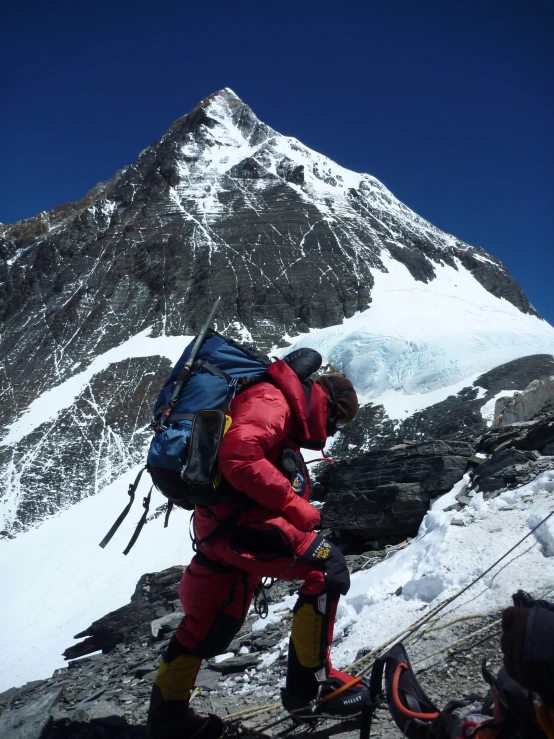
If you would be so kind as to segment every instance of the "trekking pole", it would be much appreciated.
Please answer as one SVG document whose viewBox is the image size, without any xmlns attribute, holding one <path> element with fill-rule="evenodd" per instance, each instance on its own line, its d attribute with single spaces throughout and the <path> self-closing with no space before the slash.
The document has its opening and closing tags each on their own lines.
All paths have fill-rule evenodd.
<svg viewBox="0 0 554 739">
<path fill-rule="evenodd" d="M 184 386 L 192 373 L 191 370 L 192 366 L 208 331 L 218 309 L 222 297 L 218 297 L 214 303 L 194 343 L 186 363 L 178 376 L 166 410 L 161 415 L 158 427 L 161 431 L 166 428 L 165 424 L 170 415 L 177 401 Z"/>
</svg>

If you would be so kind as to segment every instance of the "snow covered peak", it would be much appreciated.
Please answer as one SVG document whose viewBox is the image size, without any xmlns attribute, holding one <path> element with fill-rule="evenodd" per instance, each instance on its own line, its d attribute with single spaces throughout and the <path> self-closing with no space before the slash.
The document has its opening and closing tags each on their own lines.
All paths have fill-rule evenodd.
<svg viewBox="0 0 554 739">
<path fill-rule="evenodd" d="M 214 196 L 216 190 L 226 188 L 225 176 L 249 181 L 249 187 L 257 191 L 284 185 L 308 203 L 313 204 L 323 219 L 345 218 L 354 221 L 352 231 L 370 214 L 378 219 L 391 241 L 400 246 L 406 246 L 405 235 L 400 233 L 393 222 L 400 220 L 414 242 L 431 239 L 436 249 L 470 248 L 454 237 L 441 231 L 403 204 L 375 177 L 346 169 L 325 156 L 305 146 L 295 138 L 282 135 L 259 120 L 253 111 L 228 87 L 201 100 L 192 113 L 179 120 L 186 129 L 177 157 L 180 181 L 170 196 L 174 202 L 186 200 L 196 212 L 211 220 L 223 211 Z M 198 202 L 190 204 L 191 183 L 203 183 L 194 193 Z M 190 126 L 190 117 L 196 117 L 196 125 Z M 197 118 L 200 110 L 203 118 Z"/>
<path fill-rule="evenodd" d="M 239 106 L 243 106 L 247 107 L 240 97 L 235 92 L 229 88 L 224 88 L 211 94 L 198 103 L 197 107 L 212 108 L 225 105 L 230 109 L 235 108 Z"/>
</svg>

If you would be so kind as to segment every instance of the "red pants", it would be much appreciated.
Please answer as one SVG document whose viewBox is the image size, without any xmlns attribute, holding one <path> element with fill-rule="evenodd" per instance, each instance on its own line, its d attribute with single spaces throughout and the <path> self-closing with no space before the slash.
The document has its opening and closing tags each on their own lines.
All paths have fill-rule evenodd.
<svg viewBox="0 0 554 739">
<path fill-rule="evenodd" d="M 315 533 L 294 531 L 294 550 L 287 532 L 264 525 L 238 526 L 230 535 L 205 542 L 184 573 L 179 592 L 185 614 L 175 636 L 182 650 L 201 659 L 209 658 L 225 652 L 244 622 L 254 593 L 263 576 L 290 581 L 303 580 L 293 618 L 287 685 L 298 697 L 305 692 L 308 700 L 317 692 L 317 681 L 324 680 L 331 671 L 329 649 L 332 639 L 336 609 L 340 594 L 346 594 L 349 587 L 349 575 L 345 560 L 339 549 Z"/>
<path fill-rule="evenodd" d="M 224 653 L 244 622 L 254 593 L 263 576 L 290 581 L 303 580 L 293 617 L 288 661 L 287 688 L 295 697 L 310 700 L 317 694 L 318 683 L 327 678 L 332 671 L 329 655 L 338 599 L 349 590 L 349 574 L 343 555 L 337 547 L 313 532 L 301 532 L 283 519 L 262 517 L 256 509 L 251 516 L 241 518 L 228 535 L 215 538 L 207 537 L 185 571 L 180 586 L 179 593 L 185 614 L 175 635 L 180 651 L 203 660 Z"/>
<path fill-rule="evenodd" d="M 179 589 L 179 594 L 185 615 L 175 635 L 179 643 L 202 658 L 208 658 L 224 652 L 244 622 L 255 591 L 263 576 L 290 581 L 305 580 L 298 593 L 309 596 L 316 596 L 328 591 L 324 571 L 315 568 L 311 561 L 302 561 L 301 557 L 268 555 L 271 559 L 242 556 L 231 549 L 230 543 L 223 538 L 209 544 L 209 559 L 203 552 L 196 555 L 185 571 Z M 314 532 L 305 533 L 305 546 L 301 547 L 306 551 L 315 540 L 320 538 Z"/>
</svg>

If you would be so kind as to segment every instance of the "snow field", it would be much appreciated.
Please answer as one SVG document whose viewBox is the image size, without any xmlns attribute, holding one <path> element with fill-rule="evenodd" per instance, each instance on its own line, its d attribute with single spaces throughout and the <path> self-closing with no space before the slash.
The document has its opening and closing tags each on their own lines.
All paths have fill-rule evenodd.
<svg viewBox="0 0 554 739">
<path fill-rule="evenodd" d="M 314 348 L 322 354 L 324 360 L 346 374 L 356 387 L 361 403 L 383 404 L 389 417 L 399 420 L 442 400 L 474 382 L 480 374 L 511 360 L 538 353 L 554 353 L 554 328 L 541 319 L 522 313 L 509 302 L 495 297 L 485 290 L 461 264 L 455 269 L 447 265 L 435 265 L 436 278 L 428 284 L 414 280 L 405 266 L 383 254 L 382 258 L 388 272 L 373 270 L 374 283 L 371 306 L 339 325 L 311 331 L 292 341 L 292 346 L 279 352 L 280 356 L 301 347 Z"/>
<path fill-rule="evenodd" d="M 186 511 L 173 510 L 167 530 L 163 528 L 163 516 L 148 523 L 128 556 L 122 554 L 142 514 L 142 498 L 147 492 L 148 478 L 142 480 L 132 509 L 118 531 L 104 550 L 98 545 L 128 501 L 127 490 L 139 471 L 138 467 L 124 475 L 97 495 L 87 498 L 14 539 L 0 541 L 0 581 L 2 585 L 2 607 L 0 611 L 0 692 L 31 680 L 49 677 L 55 669 L 67 664 L 61 655 L 64 650 L 75 643 L 73 636 L 84 630 L 95 620 L 128 603 L 139 578 L 145 573 L 159 571 L 174 565 L 185 565 L 191 560 L 192 554 L 188 523 L 189 515 Z M 154 489 L 150 511 L 154 510 L 166 500 Z"/>
<path fill-rule="evenodd" d="M 335 651 L 335 658 L 342 666 L 354 660 L 358 649 L 376 647 L 476 578 L 526 534 L 553 509 L 554 472 L 546 472 L 531 483 L 487 501 L 478 493 L 462 512 L 447 512 L 431 509 L 422 523 L 417 537 L 408 547 L 366 573 L 357 573 L 353 576 L 351 590 L 339 605 L 337 632 L 349 631 L 347 638 Z M 554 561 L 551 557 L 554 531 L 554 522 L 550 519 L 478 583 L 445 610 L 442 615 L 444 619 L 455 610 L 457 616 L 497 611 L 511 605 L 511 594 L 520 588 L 537 595 L 554 587 Z M 393 594 L 402 587 L 401 596 Z"/>
</svg>

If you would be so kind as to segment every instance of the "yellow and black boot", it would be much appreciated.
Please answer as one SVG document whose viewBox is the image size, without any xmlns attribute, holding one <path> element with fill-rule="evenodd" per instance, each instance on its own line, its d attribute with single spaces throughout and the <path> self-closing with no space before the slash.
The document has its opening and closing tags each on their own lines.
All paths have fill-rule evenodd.
<svg viewBox="0 0 554 739">
<path fill-rule="evenodd" d="M 203 716 L 196 715 L 189 706 L 190 697 L 202 660 L 180 645 L 173 635 L 163 656 L 153 685 L 147 721 L 147 739 L 219 739 L 226 731 L 221 719 L 215 715 Z"/>
<path fill-rule="evenodd" d="M 365 680 L 342 673 L 332 668 L 329 656 L 329 651 L 333 636 L 334 624 L 339 595 L 324 594 L 317 596 L 308 596 L 300 594 L 294 609 L 289 648 L 286 688 L 281 691 L 281 697 L 284 708 L 299 720 L 307 721 L 323 717 L 342 719 L 359 715 L 369 699 L 369 687 Z"/>
</svg>

